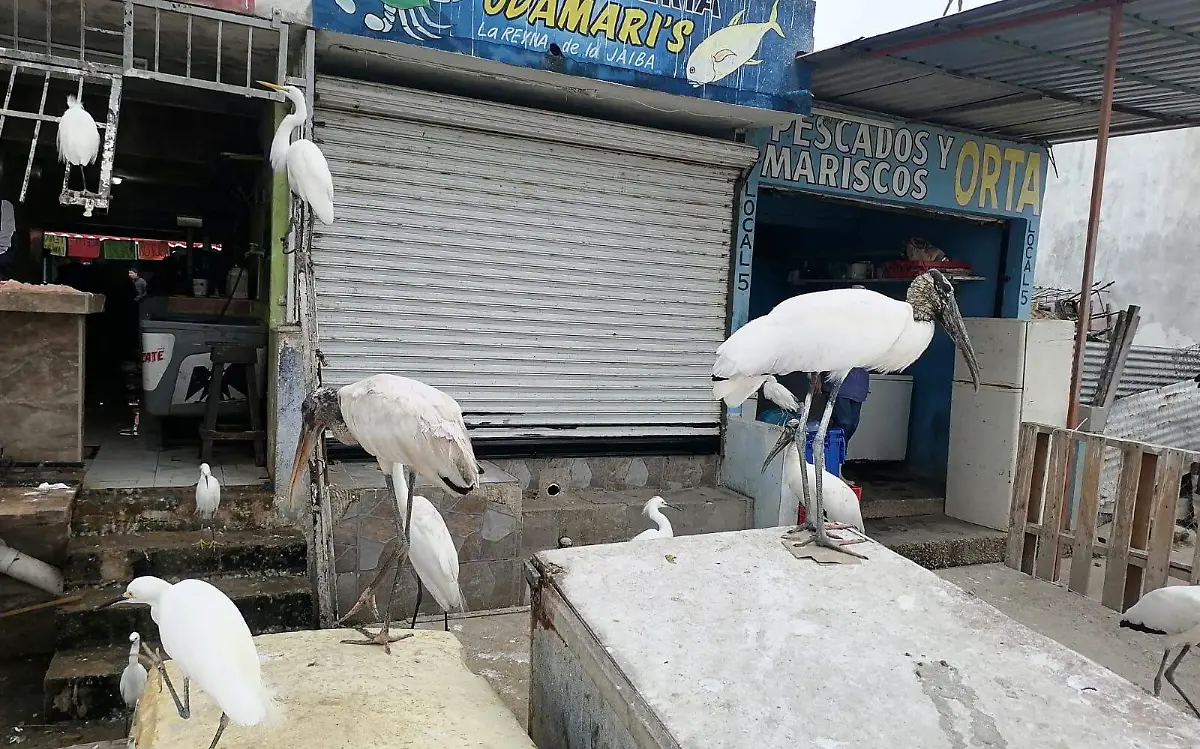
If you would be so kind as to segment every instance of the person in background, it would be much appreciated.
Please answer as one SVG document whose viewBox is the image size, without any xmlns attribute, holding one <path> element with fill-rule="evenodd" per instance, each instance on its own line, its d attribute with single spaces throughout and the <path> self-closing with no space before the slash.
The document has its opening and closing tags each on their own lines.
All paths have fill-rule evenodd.
<svg viewBox="0 0 1200 749">
<path fill-rule="evenodd" d="M 14 240 L 16 232 L 16 218 L 14 205 L 8 200 L 0 199 L 0 281 L 11 280 L 11 268 L 16 258 L 17 253 Z"/>
<path fill-rule="evenodd" d="M 134 304 L 140 303 L 146 296 L 147 292 L 147 282 L 141 277 L 136 269 L 130 268 L 128 271 L 128 276 L 133 283 L 135 291 Z"/>
<path fill-rule="evenodd" d="M 862 404 L 867 398 L 869 391 L 869 373 L 864 368 L 853 368 L 842 383 L 832 410 L 830 428 L 842 429 L 847 446 L 859 423 Z M 827 396 L 832 388 L 826 381 L 823 385 L 823 391 Z"/>
</svg>

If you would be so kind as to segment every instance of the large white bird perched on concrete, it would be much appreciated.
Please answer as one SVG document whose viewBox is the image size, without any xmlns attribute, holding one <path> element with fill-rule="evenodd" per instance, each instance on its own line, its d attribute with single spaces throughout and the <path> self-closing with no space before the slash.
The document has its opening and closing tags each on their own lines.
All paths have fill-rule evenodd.
<svg viewBox="0 0 1200 749">
<path fill-rule="evenodd" d="M 668 507 L 679 512 L 679 508 L 666 502 L 661 496 L 654 496 L 644 504 L 643 514 L 653 522 L 656 527 L 645 530 L 635 536 L 633 541 L 673 537 L 673 529 L 669 520 L 661 511 L 661 507 Z"/>
<path fill-rule="evenodd" d="M 200 478 L 196 486 L 195 496 L 196 504 L 196 513 L 203 523 L 206 519 L 209 523 L 213 541 L 215 545 L 215 534 L 214 519 L 220 504 L 221 487 L 219 482 L 212 474 L 210 466 L 203 462 L 200 466 Z"/>
<path fill-rule="evenodd" d="M 796 412 L 799 403 L 774 377 L 800 371 L 809 375 L 812 387 L 800 407 L 800 423 L 806 424 L 814 390 L 820 390 L 819 374 L 825 373 L 833 386 L 813 444 L 823 446 L 833 406 L 843 379 L 855 366 L 879 372 L 900 372 L 918 359 L 931 342 L 938 321 L 963 353 L 978 391 L 979 367 L 954 296 L 953 287 L 941 272 L 933 269 L 913 279 L 904 302 L 866 289 L 848 288 L 803 294 L 783 301 L 769 313 L 736 330 L 718 349 L 713 372 L 714 396 L 734 408 L 759 389 L 783 408 Z M 861 556 L 831 541 L 824 524 L 813 519 L 824 517 L 823 502 L 824 449 L 814 450 L 816 491 L 807 522 L 820 545 Z M 801 461 L 801 472 L 807 474 L 806 461 Z M 804 430 L 797 430 L 797 439 L 804 439 Z"/>
<path fill-rule="evenodd" d="M 431 502 L 423 496 L 415 495 L 413 501 L 410 540 L 409 559 L 417 576 L 417 596 L 410 628 L 414 629 L 422 598 L 422 588 L 427 588 L 444 611 L 444 629 L 448 632 L 448 613 L 452 610 L 461 612 L 466 610 L 464 598 L 459 583 L 459 561 L 457 548 L 443 518 Z M 406 480 L 399 473 L 403 471 L 403 465 L 395 464 L 393 468 L 393 482 Z M 407 513 L 406 498 L 398 494 L 401 515 Z"/>
<path fill-rule="evenodd" d="M 798 517 L 799 503 L 803 501 L 808 510 L 807 500 L 815 494 L 815 470 L 802 470 L 800 454 L 797 446 L 796 435 L 800 423 L 798 419 L 792 418 L 785 423 L 777 442 L 764 461 L 764 469 L 782 450 L 784 463 L 784 480 L 795 502 L 781 502 L 778 523 L 781 527 L 794 525 Z M 860 504 L 854 491 L 840 478 L 825 470 L 823 485 L 828 491 L 824 498 L 824 519 L 829 527 L 838 526 L 851 527 L 863 533 L 864 528 Z M 808 482 L 808 492 L 804 491 L 804 481 Z M 815 469 L 809 462 L 806 468 Z"/>
<path fill-rule="evenodd" d="M 260 85 L 284 93 L 293 106 L 293 112 L 284 117 L 272 141 L 270 153 L 270 163 L 276 173 L 286 170 L 290 190 L 305 201 L 319 220 L 327 226 L 334 222 L 334 189 L 331 173 L 326 159 L 318 146 L 310 140 L 302 138 L 291 142 L 292 132 L 307 120 L 308 114 L 303 92 L 295 86 L 284 86 L 259 80 Z M 295 211 L 292 211 L 292 223 L 295 224 Z"/>
<path fill-rule="evenodd" d="M 194 682 L 222 711 L 220 722 L 209 749 L 214 749 L 229 722 L 246 727 L 271 725 L 280 717 L 278 705 L 262 681 L 258 654 L 251 633 L 240 611 L 224 593 L 205 581 L 190 579 L 171 584 L 159 578 L 146 576 L 133 579 L 115 604 L 148 604 L 158 629 L 162 647 L 184 676 L 182 701 L 168 676 L 161 658 L 143 644 L 143 650 L 169 689 L 181 718 L 190 718 L 190 682 Z"/>
<path fill-rule="evenodd" d="M 98 126 L 95 120 L 76 96 L 72 95 L 67 98 L 68 107 L 58 121 L 57 144 L 59 160 L 69 165 L 78 167 L 84 180 L 84 189 L 87 190 L 86 177 L 83 168 L 94 163 L 98 155 L 100 146 L 100 135 Z"/>
<path fill-rule="evenodd" d="M 131 715 L 145 687 L 147 680 L 147 671 L 140 661 L 140 650 L 141 638 L 137 632 L 132 632 L 129 637 L 130 645 L 127 665 L 121 675 L 119 686 L 121 696 L 127 708 L 125 733 L 128 734 Z"/>
<path fill-rule="evenodd" d="M 375 587 L 382 579 L 383 573 L 395 560 L 397 572 L 416 541 L 410 533 L 414 503 L 412 499 L 416 475 L 423 475 L 462 496 L 477 488 L 482 470 L 476 461 L 459 404 L 446 393 L 416 380 L 388 374 L 378 374 L 339 388 L 321 387 L 310 394 L 301 405 L 302 432 L 294 458 L 288 496 L 292 496 L 320 435 L 326 427 L 345 445 L 359 445 L 377 460 L 395 502 L 398 537 L 408 543 L 398 545 L 386 561 L 380 561 L 379 570 L 342 622 L 368 602 L 374 609 Z M 408 635 L 389 636 L 390 613 L 396 575 L 379 632 L 373 635 L 359 627 L 368 639 L 362 642 L 382 645 L 390 653 L 388 644 Z"/>
<path fill-rule="evenodd" d="M 1159 697 L 1164 676 L 1200 719 L 1200 711 L 1173 678 L 1176 669 L 1192 647 L 1200 645 L 1200 585 L 1178 585 L 1162 587 L 1149 592 L 1125 612 L 1120 621 L 1120 627 L 1165 637 L 1165 648 L 1161 663 L 1154 679 L 1154 695 Z M 1180 647 L 1174 661 L 1167 665 L 1171 650 Z"/>
</svg>

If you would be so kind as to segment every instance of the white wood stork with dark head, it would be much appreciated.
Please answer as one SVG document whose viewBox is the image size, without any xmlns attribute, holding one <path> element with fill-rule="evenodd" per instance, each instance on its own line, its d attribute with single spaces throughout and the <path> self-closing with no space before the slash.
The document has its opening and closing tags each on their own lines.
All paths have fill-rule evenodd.
<svg viewBox="0 0 1200 749">
<path fill-rule="evenodd" d="M 259 80 L 260 85 L 284 93 L 293 106 L 293 112 L 284 117 L 272 141 L 270 153 L 270 164 L 276 173 L 286 170 L 290 190 L 308 204 L 314 214 L 324 225 L 331 225 L 334 220 L 334 191 L 331 173 L 327 162 L 319 147 L 310 140 L 302 138 L 291 143 L 291 136 L 294 130 L 304 124 L 308 116 L 304 93 L 296 86 L 284 86 Z M 291 221 L 294 227 L 296 220 L 296 215 L 293 209 Z"/>
<path fill-rule="evenodd" d="M 435 591 L 452 582 L 457 590 L 457 553 L 451 540 L 448 550 L 444 543 L 451 538 L 439 513 L 429 505 L 441 528 L 418 535 L 413 527 L 414 509 L 413 488 L 418 474 L 441 483 L 456 494 L 465 495 L 477 487 L 482 470 L 476 461 L 459 405 L 446 393 L 416 380 L 380 373 L 340 388 L 321 387 L 310 394 L 302 404 L 302 430 L 289 483 L 289 497 L 293 494 L 319 437 L 327 427 L 342 444 L 359 445 L 376 459 L 396 503 L 397 537 L 406 541 L 385 561 L 380 562 L 380 571 L 342 621 L 368 603 L 374 608 L 374 589 L 395 557 L 397 574 L 406 554 L 414 556 L 455 554 L 453 581 L 439 581 L 438 587 L 429 586 Z M 371 643 L 387 646 L 404 636 L 390 637 L 388 633 L 394 579 L 380 633 L 373 635 L 360 628 Z M 434 518 L 422 510 L 421 528 Z M 450 596 L 442 603 L 444 608 L 455 604 Z M 423 545 L 438 542 L 438 548 L 425 549 Z"/>
<path fill-rule="evenodd" d="M 859 367 L 878 372 L 898 372 L 917 360 L 933 339 L 936 323 L 940 323 L 964 355 L 978 392 L 980 370 L 950 283 L 940 271 L 931 270 L 913 279 L 904 302 L 860 287 L 801 294 L 781 302 L 772 311 L 735 331 L 718 349 L 713 372 L 715 397 L 735 408 L 760 388 L 783 408 L 795 411 L 798 403 L 774 377 L 799 371 L 808 374 L 814 391 L 820 388 L 819 374 L 825 373 L 833 385 L 813 445 L 823 446 L 834 402 L 842 381 L 852 368 Z M 824 449 L 814 449 L 816 493 L 807 521 L 820 545 L 838 549 L 828 535 L 824 523 L 813 520 L 824 517 L 823 499 Z M 807 423 L 813 392 L 808 392 L 800 411 L 800 424 Z M 796 430 L 797 439 L 805 439 L 805 429 Z M 801 461 L 801 472 L 807 476 L 806 461 Z M 862 556 L 845 549 L 840 549 L 855 556 Z M 802 486 L 807 491 L 807 477 Z"/>
<path fill-rule="evenodd" d="M 809 497 L 815 494 L 815 470 L 811 473 L 802 469 L 800 455 L 796 440 L 796 434 L 800 424 L 799 419 L 793 418 L 787 421 L 776 444 L 763 462 L 763 471 L 779 453 L 783 452 L 785 484 L 796 502 L 781 502 L 778 524 L 782 526 L 791 526 L 798 518 L 799 502 L 803 501 L 810 514 Z M 824 518 L 828 527 L 841 526 L 853 528 L 861 532 L 865 530 L 858 497 L 846 482 L 829 472 L 824 470 L 822 486 L 830 491 L 824 498 Z M 805 462 L 804 468 L 816 468 L 811 463 Z"/>
<path fill-rule="evenodd" d="M 1120 627 L 1166 637 L 1163 657 L 1153 683 L 1155 697 L 1159 696 L 1163 677 L 1170 683 L 1196 715 L 1200 719 L 1200 712 L 1174 679 L 1175 670 L 1191 648 L 1200 645 L 1200 585 L 1179 585 L 1159 588 L 1146 594 L 1134 605 L 1125 612 L 1120 621 Z M 1173 648 L 1183 646 L 1168 668 L 1168 659 Z"/>
</svg>

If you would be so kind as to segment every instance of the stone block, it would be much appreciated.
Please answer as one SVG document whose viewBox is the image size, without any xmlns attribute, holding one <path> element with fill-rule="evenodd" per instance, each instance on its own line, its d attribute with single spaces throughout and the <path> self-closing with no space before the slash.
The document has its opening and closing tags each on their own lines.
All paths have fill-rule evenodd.
<svg viewBox="0 0 1200 749">
<path fill-rule="evenodd" d="M 0 311 L 0 328 L 5 332 L 4 355 L 0 362 L 0 443 L 5 447 L 5 457 L 24 462 L 80 462 L 82 458 L 82 429 L 84 348 L 83 317 L 76 315 L 43 314 L 31 312 Z"/>
</svg>

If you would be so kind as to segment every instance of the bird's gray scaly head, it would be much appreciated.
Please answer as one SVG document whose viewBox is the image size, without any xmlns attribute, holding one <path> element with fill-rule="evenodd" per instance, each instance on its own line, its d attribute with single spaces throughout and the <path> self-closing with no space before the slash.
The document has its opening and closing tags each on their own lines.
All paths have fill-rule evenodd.
<svg viewBox="0 0 1200 749">
<path fill-rule="evenodd" d="M 761 469 L 764 473 L 767 466 L 794 440 L 799 429 L 800 423 L 798 418 L 789 418 L 781 429 L 780 435 L 776 443 L 765 459 Z"/>
<path fill-rule="evenodd" d="M 318 440 L 326 427 L 332 428 L 338 437 L 347 430 L 341 413 L 338 393 L 334 388 L 322 387 L 315 390 L 306 397 L 301 406 L 301 430 L 293 460 L 293 467 L 288 485 L 288 497 L 293 496 L 300 477 L 306 467 Z"/>
<path fill-rule="evenodd" d="M 978 392 L 980 384 L 979 365 L 956 300 L 953 286 L 939 270 L 932 269 L 914 279 L 909 288 L 906 299 L 913 308 L 913 318 L 919 322 L 929 322 L 936 321 L 948 334 L 956 346 L 962 353 L 972 377 L 975 391 Z"/>
</svg>

